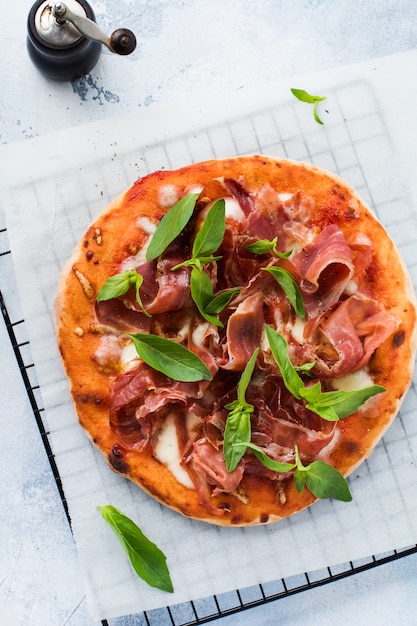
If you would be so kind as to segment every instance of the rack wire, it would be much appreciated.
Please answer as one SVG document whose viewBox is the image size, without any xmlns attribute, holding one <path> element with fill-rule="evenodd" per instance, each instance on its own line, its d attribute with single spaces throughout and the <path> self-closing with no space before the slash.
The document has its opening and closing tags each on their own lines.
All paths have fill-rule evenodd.
<svg viewBox="0 0 417 626">
<path fill-rule="evenodd" d="M 188 626 L 203 624 L 325 585 L 417 553 L 417 544 L 355 562 L 350 561 L 341 565 L 278 580 L 272 582 L 159 609 L 150 610 L 138 615 L 102 620 L 103 626 L 155 625 Z M 277 152 L 288 157 L 308 160 L 348 176 L 361 194 L 373 204 L 372 192 L 367 186 L 359 164 L 361 160 L 356 153 L 361 147 L 356 140 L 354 122 L 348 126 L 341 124 L 340 142 L 330 146 L 322 143 L 318 136 L 311 136 L 309 143 L 293 139 L 300 134 L 291 135 L 291 119 L 282 108 L 279 118 L 275 112 L 261 112 L 249 120 L 234 121 L 224 136 L 230 137 L 229 146 L 224 143 L 219 148 L 215 138 L 216 129 L 208 130 L 202 147 L 190 140 L 190 160 L 197 161 L 200 157 L 199 151 L 211 145 L 214 157 L 221 157 L 223 151 L 237 154 L 261 151 L 271 154 Z M 9 295 L 0 292 L 0 302 L 2 315 L 33 413 L 69 524 L 70 519 L 68 506 L 57 463 L 51 447 L 48 430 L 43 419 L 44 410 L 36 378 L 33 374 L 34 366 L 25 329 L 25 320 L 16 313 L 13 305 L 11 314 Z M 155 146 L 145 154 L 147 165 L 152 170 L 152 161 L 158 150 L 163 150 L 170 167 L 175 167 L 175 145 L 167 143 L 163 146 Z M 387 135 L 382 118 L 369 113 L 369 136 L 373 142 Z M 0 228 L 0 263 L 10 263 L 11 253 L 7 238 L 7 228 Z M 395 220 L 390 214 L 393 197 L 387 202 L 380 201 L 376 203 L 385 223 Z M 356 89 L 363 101 L 364 92 L 369 100 L 372 96 L 363 85 L 355 85 Z M 254 137 L 251 143 L 241 143 L 243 137 Z M 343 94 L 339 92 L 334 97 L 340 103 Z M 275 134 L 270 130 L 273 124 Z"/>
</svg>

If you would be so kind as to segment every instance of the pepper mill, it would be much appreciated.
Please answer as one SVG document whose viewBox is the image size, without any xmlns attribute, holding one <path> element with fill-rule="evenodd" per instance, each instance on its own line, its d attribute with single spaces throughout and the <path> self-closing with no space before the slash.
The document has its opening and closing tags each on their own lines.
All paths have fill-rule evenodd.
<svg viewBox="0 0 417 626">
<path fill-rule="evenodd" d="M 46 0 L 37 0 L 29 13 L 27 28 L 27 47 L 29 55 L 35 66 L 48 78 L 59 81 L 70 81 L 81 77 L 86 74 L 96 65 L 103 45 L 107 47 L 110 51 L 120 55 L 127 55 L 133 52 L 136 47 L 136 37 L 130 30 L 123 28 L 117 29 L 108 37 L 100 29 L 95 21 L 95 17 L 92 7 L 84 0 L 65 0 L 65 2 L 53 2 Z"/>
</svg>

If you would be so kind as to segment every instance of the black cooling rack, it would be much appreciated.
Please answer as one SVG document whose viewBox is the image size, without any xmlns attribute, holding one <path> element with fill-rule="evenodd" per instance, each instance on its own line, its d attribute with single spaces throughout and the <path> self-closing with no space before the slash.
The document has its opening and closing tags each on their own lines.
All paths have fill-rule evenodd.
<svg viewBox="0 0 417 626">
<path fill-rule="evenodd" d="M 169 607 L 148 611 L 137 615 L 101 621 L 103 626 L 128 626 L 133 623 L 138 626 L 194 626 L 208 623 L 219 618 L 237 614 L 242 611 L 253 608 L 321 586 L 399 559 L 417 552 L 417 544 L 412 546 L 363 559 L 358 562 L 351 561 L 336 567 L 329 567 L 319 571 L 281 579 L 267 584 L 263 584 Z M 2 315 L 33 413 L 69 524 L 70 520 L 68 508 L 58 468 L 51 447 L 43 419 L 43 408 L 40 400 L 39 387 L 33 380 L 34 364 L 31 359 L 29 341 L 25 339 L 21 340 L 20 336 L 25 336 L 24 329 L 25 322 L 24 318 L 12 319 L 9 313 L 7 298 L 0 290 L 0 302 Z M 10 250 L 0 251 L 0 263 L 10 256 Z M 0 234 L 7 240 L 7 229 L 0 229 Z"/>
</svg>

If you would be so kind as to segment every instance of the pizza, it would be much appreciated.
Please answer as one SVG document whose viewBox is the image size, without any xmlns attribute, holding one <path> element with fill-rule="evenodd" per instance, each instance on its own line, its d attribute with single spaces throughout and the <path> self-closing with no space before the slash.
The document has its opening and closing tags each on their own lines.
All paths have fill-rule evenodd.
<svg viewBox="0 0 417 626">
<path fill-rule="evenodd" d="M 395 417 L 411 382 L 416 346 L 416 300 L 405 265 L 385 229 L 353 189 L 339 177 L 310 164 L 255 155 L 196 163 L 179 169 L 156 171 L 139 179 L 108 206 L 87 229 L 61 274 L 56 297 L 57 342 L 80 424 L 111 467 L 160 502 L 186 516 L 218 525 L 241 526 L 270 523 L 287 517 L 313 504 L 320 496 L 350 500 L 346 477 L 369 455 Z"/>
</svg>

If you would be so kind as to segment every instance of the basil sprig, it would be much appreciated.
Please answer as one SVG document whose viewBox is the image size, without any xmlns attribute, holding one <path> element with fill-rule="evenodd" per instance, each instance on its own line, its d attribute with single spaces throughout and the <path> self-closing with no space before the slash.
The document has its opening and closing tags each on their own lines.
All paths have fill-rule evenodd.
<svg viewBox="0 0 417 626">
<path fill-rule="evenodd" d="M 144 308 L 140 295 L 140 288 L 143 282 L 143 278 L 141 274 L 139 274 L 135 268 L 109 277 L 99 291 L 97 298 L 97 302 L 108 300 L 122 296 L 132 287 L 135 289 L 136 299 L 142 310 L 150 318 L 149 314 Z"/>
<path fill-rule="evenodd" d="M 240 292 L 240 288 L 235 288 L 224 291 L 216 296 L 214 296 L 213 286 L 209 276 L 203 269 L 193 267 L 190 279 L 190 289 L 192 298 L 202 316 L 208 321 L 220 327 L 224 326 L 216 315 L 222 311 L 236 294 Z"/>
<path fill-rule="evenodd" d="M 285 338 L 267 325 L 265 329 L 270 348 L 280 370 L 285 386 L 295 398 L 306 400 L 306 407 L 327 421 L 336 421 L 353 413 L 371 397 L 385 391 L 385 387 L 378 385 L 372 385 L 358 390 L 348 391 L 338 391 L 322 392 L 320 382 L 307 388 L 290 361 L 287 344 Z"/>
<path fill-rule="evenodd" d="M 285 473 L 294 470 L 293 477 L 297 491 L 301 493 L 305 486 L 316 497 L 320 499 L 333 498 L 346 502 L 352 501 L 352 496 L 347 481 L 339 471 L 331 465 L 322 461 L 314 461 L 306 466 L 302 465 L 297 446 L 295 446 L 295 451 L 296 459 L 294 464 L 288 463 L 278 462 L 272 459 L 259 447 L 251 442 L 244 445 L 237 443 L 233 445 L 238 449 L 243 447 L 245 452 L 247 447 L 258 459 L 264 466 L 273 471 L 280 473 Z"/>
<path fill-rule="evenodd" d="M 222 243 L 226 227 L 225 220 L 225 199 L 219 199 L 213 205 L 208 212 L 205 219 L 194 240 L 191 258 L 173 267 L 172 271 L 185 266 L 192 267 L 190 282 L 191 296 L 201 315 L 208 321 L 223 328 L 223 323 L 216 317 L 227 305 L 235 294 L 239 292 L 238 288 L 227 290 L 215 297 L 212 284 L 210 278 L 203 268 L 203 265 L 219 260 L 222 256 L 212 256 Z"/>
<path fill-rule="evenodd" d="M 133 341 L 137 352 L 144 362 L 156 370 L 175 380 L 182 382 L 194 382 L 202 380 L 211 380 L 212 376 L 205 363 L 195 354 L 181 345 L 157 335 L 151 334 L 137 333 L 139 334 L 127 334 Z"/>
<path fill-rule="evenodd" d="M 191 193 L 180 199 L 162 218 L 151 240 L 146 253 L 146 259 L 149 261 L 154 259 L 164 252 L 168 246 L 182 231 L 192 216 L 199 193 Z"/>
<path fill-rule="evenodd" d="M 255 254 L 260 255 L 266 254 L 272 252 L 278 257 L 284 259 L 288 258 L 292 254 L 292 250 L 282 253 L 277 250 L 277 243 L 278 239 L 276 236 L 273 240 L 263 239 L 255 242 L 246 246 L 246 250 Z"/>
<path fill-rule="evenodd" d="M 227 471 L 230 472 L 234 470 L 243 456 L 250 441 L 251 437 L 251 427 L 250 416 L 254 409 L 254 406 L 246 401 L 245 395 L 254 369 L 259 349 L 258 347 L 252 355 L 245 368 L 241 376 L 237 389 L 237 399 L 224 406 L 230 411 L 227 417 L 224 435 L 224 447 L 223 452 L 226 464 Z"/>
<path fill-rule="evenodd" d="M 284 269 L 276 266 L 269 267 L 263 267 L 262 269 L 269 272 L 275 279 L 279 283 L 295 311 L 296 315 L 301 318 L 304 318 L 306 314 L 303 299 L 300 290 L 291 273 Z"/>
<path fill-rule="evenodd" d="M 310 94 L 304 90 L 300 89 L 291 88 L 292 94 L 299 100 L 306 103 L 313 104 L 313 115 L 316 122 L 323 125 L 323 121 L 320 118 L 318 112 L 318 103 L 327 99 L 325 96 L 315 96 Z"/>
<path fill-rule="evenodd" d="M 167 592 L 173 592 L 174 590 L 166 562 L 166 557 L 159 547 L 148 539 L 134 522 L 115 507 L 111 505 L 107 505 L 98 507 L 104 520 L 108 523 L 116 535 L 128 556 L 131 563 L 136 573 L 149 585 Z"/>
<path fill-rule="evenodd" d="M 211 256 L 216 252 L 222 242 L 226 228 L 225 217 L 225 203 L 224 199 L 219 199 L 213 205 L 208 212 L 205 219 L 194 240 L 192 250 L 192 254 L 191 258 L 173 267 L 172 270 L 176 270 L 180 267 L 189 266 L 202 270 L 203 265 L 220 259 L 222 257 L 215 257 Z"/>
</svg>

